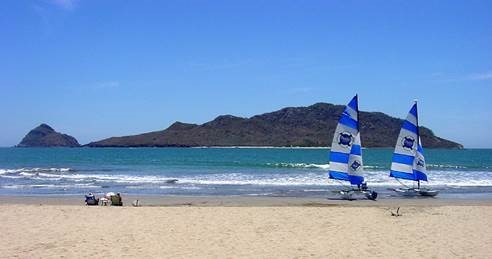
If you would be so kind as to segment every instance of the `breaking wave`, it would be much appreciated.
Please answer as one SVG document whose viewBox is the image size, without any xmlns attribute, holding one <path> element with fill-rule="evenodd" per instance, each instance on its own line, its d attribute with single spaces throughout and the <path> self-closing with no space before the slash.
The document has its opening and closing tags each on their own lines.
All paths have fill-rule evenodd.
<svg viewBox="0 0 492 259">
<path fill-rule="evenodd" d="M 70 168 L 21 168 L 19 169 L 0 169 L 0 175 L 4 174 L 8 174 L 27 173 L 32 173 L 51 172 L 67 172 L 76 171 Z"/>
<path fill-rule="evenodd" d="M 290 168 L 314 168 L 325 169 L 329 169 L 329 164 L 318 164 L 310 163 L 312 164 L 304 163 L 267 163 L 266 165 L 271 167 Z"/>
<path fill-rule="evenodd" d="M 266 165 L 267 167 L 288 168 L 295 168 L 316 169 L 320 169 L 329 170 L 329 164 L 303 163 L 267 163 Z M 448 164 L 427 164 L 427 168 L 430 170 L 472 170 L 483 169 L 487 170 L 492 169 L 491 167 L 483 166 L 469 167 L 460 165 Z M 385 169 L 389 170 L 390 163 L 387 165 L 364 165 L 364 169 L 369 170 L 380 170 Z"/>
<path fill-rule="evenodd" d="M 267 163 L 266 165 L 271 167 L 286 168 L 297 168 L 316 169 L 320 169 L 327 170 L 330 168 L 329 164 L 325 164 L 307 163 Z M 380 169 L 384 169 L 385 167 L 374 165 L 364 165 L 364 168 L 368 170 Z"/>
<path fill-rule="evenodd" d="M 147 173 L 141 174 L 136 172 L 115 170 L 110 173 L 106 170 L 77 170 L 70 168 L 34 168 L 0 169 L 0 189 L 52 189 L 56 190 L 109 188 L 113 187 L 145 190 L 158 189 L 164 190 L 168 189 L 197 190 L 201 188 L 221 188 L 217 186 L 229 186 L 235 188 L 234 186 L 313 186 L 306 188 L 316 190 L 325 186 L 338 186 L 345 183 L 329 179 L 327 175 L 328 164 L 288 163 L 281 163 L 274 165 L 280 167 L 309 168 L 314 170 L 260 170 L 250 169 L 213 171 L 205 170 L 191 173 L 185 172 L 181 174 L 172 173 Z M 492 172 L 476 170 L 446 170 L 447 168 L 428 171 L 429 182 L 425 184 L 433 186 L 466 187 L 481 187 L 492 186 Z M 384 170 L 374 167 L 366 171 L 364 176 L 371 186 L 400 186 L 396 180 L 388 176 L 388 170 Z M 170 179 L 177 179 L 176 183 L 169 183 Z"/>
<path fill-rule="evenodd" d="M 341 183 L 337 181 L 328 179 L 326 171 L 314 171 L 285 173 L 265 172 L 241 172 L 207 173 L 191 175 L 182 175 L 175 177 L 164 175 L 147 175 L 111 174 L 81 173 L 67 168 L 35 169 L 24 169 L 4 170 L 9 172 L 0 175 L 0 177 L 16 181 L 25 180 L 26 184 L 35 187 L 46 185 L 46 187 L 54 185 L 60 186 L 74 184 L 78 186 L 110 186 L 115 184 L 122 185 L 149 185 L 169 186 L 169 179 L 177 179 L 177 185 L 254 185 L 265 186 L 270 185 L 275 186 L 299 186 L 303 185 L 310 186 L 335 185 L 340 185 Z M 438 171 L 436 170 L 428 173 L 430 185 L 465 186 L 492 186 L 492 172 L 482 171 Z M 376 170 L 378 171 L 367 171 L 365 175 L 366 180 L 372 185 L 389 186 L 399 184 L 392 178 L 388 177 L 388 171 Z M 29 181 L 37 181 L 34 183 Z"/>
</svg>

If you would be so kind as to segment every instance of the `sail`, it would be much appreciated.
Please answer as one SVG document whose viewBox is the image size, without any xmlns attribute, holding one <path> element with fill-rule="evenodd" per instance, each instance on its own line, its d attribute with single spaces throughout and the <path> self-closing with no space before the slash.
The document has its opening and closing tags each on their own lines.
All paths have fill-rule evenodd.
<svg viewBox="0 0 492 259">
<path fill-rule="evenodd" d="M 418 181 L 422 180 L 427 181 L 425 160 L 419 134 L 418 123 L 418 116 L 417 103 L 415 103 L 411 109 L 405 121 L 404 121 L 398 137 L 393 156 L 390 175 L 392 177 L 409 180 Z"/>
<path fill-rule="evenodd" d="M 359 129 L 359 123 L 358 96 L 356 95 L 349 103 L 346 107 L 340 118 L 333 137 L 330 154 L 330 165 L 329 178 L 348 181 L 352 184 L 357 185 L 362 184 L 364 180 L 362 176 L 363 167 L 361 143 Z"/>
</svg>

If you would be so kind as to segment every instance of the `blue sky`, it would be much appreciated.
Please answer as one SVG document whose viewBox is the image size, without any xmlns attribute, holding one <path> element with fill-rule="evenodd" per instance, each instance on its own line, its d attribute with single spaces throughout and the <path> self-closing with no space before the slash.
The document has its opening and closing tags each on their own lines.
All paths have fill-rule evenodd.
<svg viewBox="0 0 492 259">
<path fill-rule="evenodd" d="M 31 1 L 7 0 L 2 2 L 0 10 L 0 91 L 0 146 L 16 145 L 28 131 L 42 122 L 48 123 L 57 130 L 74 136 L 82 143 L 113 136 L 141 133 L 165 128 L 175 121 L 203 123 L 221 114 L 230 114 L 247 117 L 289 106 L 304 106 L 319 102 L 346 104 L 356 92 L 360 97 L 360 109 L 368 111 L 380 111 L 396 117 L 404 117 L 415 98 L 419 98 L 421 124 L 430 128 L 438 135 L 462 143 L 467 147 L 492 147 L 492 139 L 488 138 L 492 123 L 492 1 L 187 1 L 35 0 Z"/>
</svg>

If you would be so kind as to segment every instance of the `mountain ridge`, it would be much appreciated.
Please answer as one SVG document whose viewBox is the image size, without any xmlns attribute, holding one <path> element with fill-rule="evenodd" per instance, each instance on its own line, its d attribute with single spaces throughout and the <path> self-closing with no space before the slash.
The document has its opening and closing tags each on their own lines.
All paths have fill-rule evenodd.
<svg viewBox="0 0 492 259">
<path fill-rule="evenodd" d="M 288 107 L 275 111 L 252 116 L 248 118 L 239 117 L 232 115 L 221 115 L 210 121 L 200 124 L 193 124 L 176 121 L 166 129 L 134 135 L 118 137 L 113 137 L 90 143 L 84 146 L 93 147 L 185 147 L 216 146 L 227 147 L 242 146 L 249 147 L 256 146 L 287 147 L 291 146 L 302 147 L 330 147 L 334 131 L 339 117 L 345 106 L 326 103 L 316 103 L 310 106 L 302 107 Z M 401 119 L 395 118 L 380 112 L 370 112 L 360 111 L 360 127 L 363 147 L 393 147 L 402 123 Z M 461 144 L 436 136 L 431 130 L 425 127 L 420 127 L 421 136 L 424 147 L 431 148 L 464 148 Z"/>
</svg>

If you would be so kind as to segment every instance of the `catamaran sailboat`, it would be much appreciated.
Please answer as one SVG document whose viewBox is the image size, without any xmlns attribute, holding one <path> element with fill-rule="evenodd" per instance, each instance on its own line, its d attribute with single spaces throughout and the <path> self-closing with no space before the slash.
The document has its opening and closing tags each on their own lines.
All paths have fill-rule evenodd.
<svg viewBox="0 0 492 259">
<path fill-rule="evenodd" d="M 427 181 L 425 158 L 424 159 L 422 144 L 420 139 L 418 117 L 417 103 L 416 100 L 402 125 L 395 148 L 391 166 L 390 177 L 393 177 L 399 181 L 405 188 L 401 188 L 391 189 L 400 194 L 406 196 L 436 196 L 439 192 L 439 191 L 421 187 L 421 181 Z M 417 187 L 410 187 L 401 182 L 400 179 L 413 181 L 417 183 Z"/>
<path fill-rule="evenodd" d="M 340 118 L 333 137 L 330 154 L 330 163 L 329 178 L 342 181 L 346 181 L 350 183 L 350 187 L 344 190 L 335 191 L 340 195 L 342 199 L 355 199 L 358 194 L 374 201 L 377 197 L 377 193 L 368 189 L 367 185 L 364 181 L 363 172 L 362 151 L 359 127 L 359 119 L 358 98 L 357 94 L 348 104 Z"/>
</svg>

